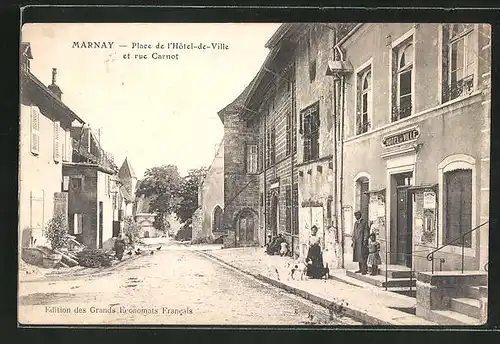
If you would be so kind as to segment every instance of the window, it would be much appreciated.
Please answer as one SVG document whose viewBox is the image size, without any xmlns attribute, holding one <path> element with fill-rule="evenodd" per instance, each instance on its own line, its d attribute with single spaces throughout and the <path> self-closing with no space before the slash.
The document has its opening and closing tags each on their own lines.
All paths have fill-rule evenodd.
<svg viewBox="0 0 500 344">
<path fill-rule="evenodd" d="M 458 169 L 444 173 L 444 202 L 445 207 L 444 218 L 444 243 L 456 246 L 462 246 L 462 242 L 464 247 L 471 248 L 472 244 L 472 237 L 471 233 L 465 235 L 463 239 L 455 240 L 472 229 L 472 170 L 468 169 Z"/>
<path fill-rule="evenodd" d="M 75 213 L 73 216 L 73 227 L 72 225 L 73 233 L 71 234 L 82 234 L 83 224 L 83 214 L 79 214 Z"/>
<path fill-rule="evenodd" d="M 82 187 L 82 178 L 78 177 L 71 178 L 71 190 L 76 191 L 81 191 Z"/>
<path fill-rule="evenodd" d="M 275 128 L 272 128 L 267 131 L 267 136 L 266 141 L 267 145 L 266 150 L 266 168 L 275 164 L 276 153 L 275 148 Z"/>
<path fill-rule="evenodd" d="M 286 225 L 285 229 L 286 233 L 292 233 L 292 195 L 291 186 L 287 185 L 285 189 L 285 205 L 286 211 L 285 215 Z"/>
<path fill-rule="evenodd" d="M 258 153 L 258 146 L 255 144 L 248 144 L 246 147 L 246 167 L 247 173 L 257 173 Z"/>
<path fill-rule="evenodd" d="M 291 154 L 292 150 L 292 127 L 293 129 L 292 122 L 292 112 L 288 112 L 286 116 L 286 154 L 287 156 Z"/>
<path fill-rule="evenodd" d="M 222 222 L 223 212 L 221 207 L 217 205 L 214 210 L 213 215 L 212 230 L 213 234 L 214 232 L 218 232 L 222 230 Z"/>
<path fill-rule="evenodd" d="M 299 233 L 299 218 L 298 197 L 298 183 L 293 184 L 292 193 L 292 234 L 294 235 L 298 235 Z"/>
<path fill-rule="evenodd" d="M 259 141 L 258 153 L 259 151 L 258 158 L 258 170 L 259 172 L 263 170 L 264 152 L 266 151 L 262 148 L 264 148 L 264 139 L 261 134 L 261 137 Z"/>
<path fill-rule="evenodd" d="M 297 121 L 296 100 L 295 91 L 296 93 L 296 83 L 294 78 L 292 75 L 291 88 L 291 107 L 292 107 L 291 111 L 292 115 L 292 143 L 291 141 L 292 149 L 292 153 L 296 153 L 297 149 L 297 129 L 296 131 Z"/>
<path fill-rule="evenodd" d="M 40 146 L 40 114 L 39 110 L 35 107 L 31 106 L 30 119 L 30 147 L 31 153 L 37 155 L 39 154 Z"/>
<path fill-rule="evenodd" d="M 316 103 L 302 111 L 301 116 L 303 120 L 303 144 L 304 152 L 303 161 L 305 162 L 320 158 L 319 157 L 319 128 L 320 124 L 319 111 L 319 102 Z"/>
<path fill-rule="evenodd" d="M 371 67 L 365 70 L 358 74 L 358 94 L 356 124 L 356 134 L 358 135 L 367 132 L 370 126 L 369 117 L 370 119 L 371 105 L 371 85 L 372 81 L 371 72 Z"/>
<path fill-rule="evenodd" d="M 316 77 L 317 65 L 317 53 L 318 55 L 317 46 L 317 37 L 316 26 L 312 25 L 308 33 L 308 37 L 306 42 L 307 44 L 308 58 L 309 78 L 310 82 L 314 81 Z"/>
<path fill-rule="evenodd" d="M 60 145 L 60 122 L 58 121 L 54 121 L 53 124 L 53 133 L 54 131 L 53 138 L 53 158 L 55 162 L 59 162 L 61 158 Z"/>
<path fill-rule="evenodd" d="M 63 192 L 65 192 L 69 191 L 69 184 L 70 180 L 69 176 L 63 176 L 62 189 Z"/>
<path fill-rule="evenodd" d="M 476 44 L 473 25 L 469 24 L 446 24 L 443 30 L 443 87 L 442 94 L 444 102 L 455 99 L 463 95 L 470 94 L 474 87 L 474 77 L 476 69 Z"/>
<path fill-rule="evenodd" d="M 393 63 L 396 62 L 395 67 L 393 64 L 393 93 L 397 96 L 393 100 L 392 121 L 396 121 L 410 116 L 412 112 L 412 99 L 413 49 L 413 44 L 411 43 L 412 37 L 411 37 L 398 46 L 393 51 Z"/>
</svg>

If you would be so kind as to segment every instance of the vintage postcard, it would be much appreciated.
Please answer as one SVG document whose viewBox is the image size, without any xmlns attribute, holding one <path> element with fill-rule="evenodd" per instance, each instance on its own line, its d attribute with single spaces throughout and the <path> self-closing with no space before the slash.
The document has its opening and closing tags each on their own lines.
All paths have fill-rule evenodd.
<svg viewBox="0 0 500 344">
<path fill-rule="evenodd" d="M 488 322 L 488 242 L 489 230 L 491 27 L 480 23 L 353 23 L 32 23 L 22 26 L 20 61 L 19 269 L 18 318 L 19 325 L 415 325 L 479 325 Z"/>
</svg>

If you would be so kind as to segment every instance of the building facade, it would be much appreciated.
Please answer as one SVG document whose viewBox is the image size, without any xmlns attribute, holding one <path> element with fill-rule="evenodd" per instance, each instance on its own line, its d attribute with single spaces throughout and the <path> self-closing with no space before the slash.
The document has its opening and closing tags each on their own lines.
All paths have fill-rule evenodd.
<svg viewBox="0 0 500 344">
<path fill-rule="evenodd" d="M 344 52 L 344 58 L 352 64 L 353 72 L 346 76 L 342 85 L 344 101 L 343 174 L 343 193 L 346 237 L 352 232 L 353 212 L 360 209 L 378 234 L 389 264 L 407 266 L 419 271 L 431 271 L 433 263 L 436 270 L 460 270 L 464 253 L 464 270 L 481 270 L 487 261 L 488 249 L 489 189 L 490 65 L 489 36 L 486 25 L 468 24 L 401 24 L 380 23 L 359 25 L 336 46 Z M 443 245 L 448 245 L 436 253 L 433 261 L 427 261 L 427 253 Z"/>
<path fill-rule="evenodd" d="M 200 238 L 216 239 L 225 234 L 223 224 L 224 200 L 224 140 L 219 145 L 215 156 L 210 166 L 204 179 L 200 181 L 198 196 L 198 207 L 193 218 L 193 225 L 192 240 L 194 241 Z"/>
<path fill-rule="evenodd" d="M 62 93 L 56 83 L 56 69 L 53 70 L 52 85 L 46 86 L 30 72 L 30 62 L 33 58 L 29 43 L 22 43 L 21 58 L 21 97 L 20 114 L 19 167 L 19 217 L 20 243 L 22 247 L 47 244 L 43 236 L 43 230 L 56 211 L 65 214 L 67 207 L 67 197 L 62 191 L 62 184 L 63 180 L 62 167 L 63 163 L 72 160 L 72 142 L 70 136 L 73 121 L 84 123 L 77 115 L 62 102 L 61 97 Z"/>
</svg>

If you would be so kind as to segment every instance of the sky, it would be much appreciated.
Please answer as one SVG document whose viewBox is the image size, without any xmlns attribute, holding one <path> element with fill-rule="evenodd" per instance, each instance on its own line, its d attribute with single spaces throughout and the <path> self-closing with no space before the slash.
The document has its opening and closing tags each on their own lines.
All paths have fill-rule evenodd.
<svg viewBox="0 0 500 344">
<path fill-rule="evenodd" d="M 177 165 L 182 176 L 190 169 L 210 165 L 223 135 L 223 127 L 217 112 L 233 101 L 250 82 L 257 73 L 268 53 L 264 45 L 278 27 L 279 23 L 223 23 L 219 24 L 203 23 L 107 23 L 98 24 L 39 23 L 24 25 L 22 29 L 22 42 L 30 42 L 32 51 L 31 72 L 47 86 L 52 81 L 52 68 L 57 68 L 57 84 L 63 92 L 62 101 L 97 132 L 100 128 L 101 147 L 113 155 L 119 167 L 126 156 L 140 179 L 147 168 L 169 164 Z M 165 45 L 169 42 L 202 44 L 223 43 L 230 49 L 180 50 L 155 49 L 158 43 Z M 73 42 L 114 42 L 112 48 L 75 48 Z M 154 52 L 161 54 L 178 54 L 178 59 L 151 59 Z M 147 59 L 134 59 L 135 54 L 147 55 Z M 136 48 L 149 44 L 152 48 Z M 123 58 L 128 52 L 131 58 Z"/>
</svg>

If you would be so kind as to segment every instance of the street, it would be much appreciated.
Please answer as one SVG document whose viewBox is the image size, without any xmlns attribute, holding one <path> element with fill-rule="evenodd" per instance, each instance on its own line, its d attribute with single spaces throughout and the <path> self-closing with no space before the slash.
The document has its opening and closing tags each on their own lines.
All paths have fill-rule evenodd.
<svg viewBox="0 0 500 344">
<path fill-rule="evenodd" d="M 23 319 L 30 319 L 29 324 L 101 324 L 238 325 L 313 325 L 360 324 L 348 318 L 331 316 L 327 310 L 308 301 L 256 280 L 241 273 L 221 265 L 180 244 L 171 243 L 150 255 L 145 255 L 124 264 L 111 271 L 97 275 L 49 281 L 20 282 L 19 291 L 19 322 L 24 324 Z"/>
</svg>

